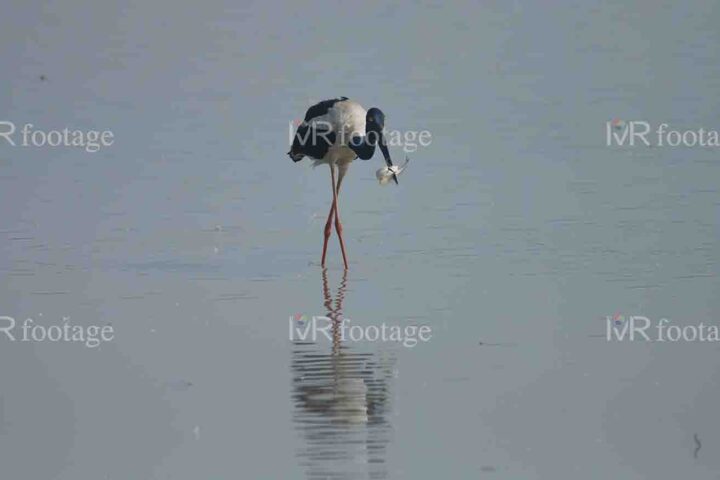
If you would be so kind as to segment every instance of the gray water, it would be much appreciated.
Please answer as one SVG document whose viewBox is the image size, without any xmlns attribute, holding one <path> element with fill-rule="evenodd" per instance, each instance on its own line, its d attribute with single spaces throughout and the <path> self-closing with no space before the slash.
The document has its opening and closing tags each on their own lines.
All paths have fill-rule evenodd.
<svg viewBox="0 0 720 480">
<path fill-rule="evenodd" d="M 607 147 L 604 128 L 611 118 L 668 124 L 676 130 L 720 130 L 719 12 L 713 1 L 570 2 L 420 3 L 391 6 L 378 3 L 125 2 L 110 6 L 69 1 L 11 3 L 0 18 L 0 119 L 45 130 L 68 128 L 112 130 L 116 143 L 94 154 L 67 147 L 11 147 L 0 137 L 0 315 L 38 323 L 113 326 L 116 338 L 93 349 L 76 343 L 12 342 L 0 334 L 0 477 L 11 479 L 286 479 L 290 478 L 707 479 L 720 475 L 718 343 L 606 341 L 606 315 L 666 318 L 676 325 L 718 324 L 720 167 L 717 148 Z M 331 200 L 328 169 L 288 160 L 288 125 L 317 100 L 341 95 L 384 109 L 390 130 L 430 130 L 432 145 L 415 151 L 399 185 L 379 186 L 373 175 L 382 158 L 352 165 L 339 200 L 351 269 L 344 275 L 336 238 L 331 239 L 327 272 L 319 267 L 323 225 Z M 391 342 L 289 341 L 288 318 L 299 315 L 349 318 L 356 325 L 429 325 L 433 338 L 410 349 Z"/>
</svg>

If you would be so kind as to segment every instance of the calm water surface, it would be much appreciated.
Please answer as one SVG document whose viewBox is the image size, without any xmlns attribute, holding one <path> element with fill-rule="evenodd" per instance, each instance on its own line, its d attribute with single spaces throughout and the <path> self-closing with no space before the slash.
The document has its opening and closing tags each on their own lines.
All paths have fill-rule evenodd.
<svg viewBox="0 0 720 480">
<path fill-rule="evenodd" d="M 47 324 L 113 325 L 116 339 L 93 350 L 76 344 L 0 342 L 0 477 L 16 479 L 525 478 L 719 478 L 720 374 L 717 343 L 606 342 L 605 317 L 616 313 L 668 319 L 678 326 L 719 323 L 720 157 L 714 148 L 610 148 L 605 146 L 605 122 L 612 118 L 667 123 L 677 130 L 720 129 L 716 100 L 720 95 L 718 8 L 714 2 L 559 2 L 554 8 L 534 2 L 336 6 L 211 1 L 198 4 L 128 2 L 110 7 L 71 1 L 14 3 L 0 20 L 0 54 L 3 64 L 0 118 L 46 130 L 68 127 L 114 131 L 116 144 L 95 154 L 60 148 L 12 148 L 0 139 L 0 314 Z M 399 185 L 379 186 L 373 175 L 381 157 L 352 165 L 340 198 L 351 270 L 344 274 L 336 240 L 332 238 L 327 271 L 319 267 L 323 225 L 331 199 L 327 169 L 288 161 L 288 125 L 316 100 L 343 94 L 386 111 L 389 129 L 431 131 L 432 145 L 415 151 Z M 410 349 L 393 343 L 288 341 L 288 318 L 297 315 L 349 318 L 356 325 L 431 325 L 433 338 Z M 397 146 L 391 152 L 398 162 L 405 154 Z"/>
</svg>

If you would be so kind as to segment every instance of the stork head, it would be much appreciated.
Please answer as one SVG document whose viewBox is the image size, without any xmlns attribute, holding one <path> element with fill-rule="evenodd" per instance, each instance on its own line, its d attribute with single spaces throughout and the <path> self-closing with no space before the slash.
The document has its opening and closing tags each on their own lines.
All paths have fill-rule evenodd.
<svg viewBox="0 0 720 480">
<path fill-rule="evenodd" d="M 385 115 L 379 108 L 373 107 L 368 110 L 366 114 L 366 132 L 371 132 L 382 133 L 385 123 Z"/>
</svg>

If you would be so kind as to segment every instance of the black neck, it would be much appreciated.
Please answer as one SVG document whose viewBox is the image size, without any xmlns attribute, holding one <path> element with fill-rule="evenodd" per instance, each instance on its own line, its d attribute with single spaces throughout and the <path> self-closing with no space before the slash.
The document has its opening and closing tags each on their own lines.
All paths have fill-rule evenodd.
<svg viewBox="0 0 720 480">
<path fill-rule="evenodd" d="M 360 159 L 365 160 L 372 158 L 379 138 L 381 138 L 379 133 L 372 130 L 367 130 L 365 137 L 354 137 L 351 141 L 349 147 L 357 154 Z"/>
</svg>

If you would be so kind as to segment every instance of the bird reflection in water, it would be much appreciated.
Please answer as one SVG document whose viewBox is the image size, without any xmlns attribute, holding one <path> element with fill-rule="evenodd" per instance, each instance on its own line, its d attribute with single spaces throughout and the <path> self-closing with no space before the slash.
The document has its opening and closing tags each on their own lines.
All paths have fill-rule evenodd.
<svg viewBox="0 0 720 480">
<path fill-rule="evenodd" d="M 391 436 L 389 387 L 393 376 L 394 358 L 386 354 L 354 351 L 347 345 L 341 343 L 339 326 L 342 319 L 343 304 L 347 287 L 347 269 L 343 273 L 334 299 L 329 286 L 327 269 L 322 269 L 324 305 L 327 311 L 326 316 L 332 320 L 332 345 L 328 347 L 323 336 L 317 342 L 295 341 L 293 345 L 291 372 L 295 424 L 303 439 L 296 455 L 310 479 L 346 479 L 365 478 L 378 479 L 387 478 L 386 460 L 387 448 Z"/>
</svg>

